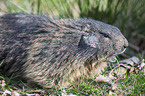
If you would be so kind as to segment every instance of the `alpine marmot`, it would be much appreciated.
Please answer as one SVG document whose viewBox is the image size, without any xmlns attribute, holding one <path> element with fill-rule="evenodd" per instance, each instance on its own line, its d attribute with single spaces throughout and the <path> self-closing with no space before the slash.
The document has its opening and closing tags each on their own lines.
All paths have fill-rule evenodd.
<svg viewBox="0 0 145 96">
<path fill-rule="evenodd" d="M 12 75 L 19 78 L 34 82 L 41 86 L 46 87 L 60 86 L 65 87 L 69 86 L 69 82 L 73 82 L 82 75 L 86 77 L 90 76 L 93 77 L 102 71 L 106 65 L 106 62 L 110 56 L 119 54 L 125 51 L 126 47 L 128 46 L 128 42 L 124 36 L 123 36 L 118 28 L 108 24 L 88 18 L 68 19 L 56 19 L 50 18 L 46 16 L 42 16 L 30 14 L 6 14 L 0 18 L 0 68 L 4 74 L 8 76 Z"/>
</svg>

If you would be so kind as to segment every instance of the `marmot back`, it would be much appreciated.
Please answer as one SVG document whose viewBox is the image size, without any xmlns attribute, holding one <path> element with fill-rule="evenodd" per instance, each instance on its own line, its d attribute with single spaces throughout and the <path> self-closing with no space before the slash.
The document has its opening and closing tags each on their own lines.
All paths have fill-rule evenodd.
<svg viewBox="0 0 145 96">
<path fill-rule="evenodd" d="M 64 87 L 66 87 L 70 84 L 66 81 L 70 81 L 72 82 L 78 78 L 83 74 L 87 77 L 90 75 L 92 77 L 99 73 L 106 65 L 105 61 L 111 56 L 114 55 L 119 54 L 125 51 L 125 47 L 128 46 L 128 43 L 124 36 L 121 33 L 119 29 L 111 25 L 106 24 L 92 19 L 83 18 L 75 19 L 52 19 L 46 16 L 41 16 L 29 14 L 8 14 L 1 17 L 0 18 L 0 68 L 4 74 L 9 76 L 13 74 L 13 76 L 20 77 L 24 79 L 32 81 L 42 86 L 46 87 L 50 87 L 58 85 Z"/>
</svg>

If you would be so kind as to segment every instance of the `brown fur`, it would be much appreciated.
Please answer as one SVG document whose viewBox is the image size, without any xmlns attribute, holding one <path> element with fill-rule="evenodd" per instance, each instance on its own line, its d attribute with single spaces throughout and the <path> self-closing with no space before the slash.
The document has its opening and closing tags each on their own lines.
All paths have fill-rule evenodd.
<svg viewBox="0 0 145 96">
<path fill-rule="evenodd" d="M 46 16 L 41 16 L 29 14 L 8 14 L 0 17 L 0 64 L 1 62 L 0 69 L 7 75 L 13 75 L 17 77 L 21 77 L 23 79 L 29 80 L 34 82 L 45 87 L 50 87 L 58 85 L 64 87 L 70 86 L 69 85 L 68 81 L 74 82 L 75 79 L 79 78 L 83 73 L 86 77 L 90 76 L 92 77 L 98 74 L 106 65 L 105 60 L 106 62 L 107 58 L 113 55 L 121 53 L 125 48 L 129 44 L 125 38 L 121 33 L 118 28 L 92 19 L 83 18 L 75 19 L 52 19 Z"/>
</svg>

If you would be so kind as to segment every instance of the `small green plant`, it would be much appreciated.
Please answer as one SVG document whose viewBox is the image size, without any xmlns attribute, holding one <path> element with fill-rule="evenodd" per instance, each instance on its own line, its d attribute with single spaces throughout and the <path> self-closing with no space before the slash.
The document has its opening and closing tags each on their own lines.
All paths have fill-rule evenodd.
<svg viewBox="0 0 145 96">
<path fill-rule="evenodd" d="M 138 73 L 134 74 L 136 73 L 134 73 L 127 77 L 121 80 L 119 80 L 119 82 L 121 86 L 121 90 L 128 94 L 132 94 L 134 96 L 139 96 L 140 95 L 141 96 L 145 94 L 145 79 L 144 72 L 140 72 Z"/>
</svg>

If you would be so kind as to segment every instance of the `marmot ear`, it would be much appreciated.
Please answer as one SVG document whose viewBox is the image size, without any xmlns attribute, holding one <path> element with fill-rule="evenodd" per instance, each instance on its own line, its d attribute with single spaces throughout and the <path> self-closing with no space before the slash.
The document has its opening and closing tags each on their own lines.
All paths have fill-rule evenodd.
<svg viewBox="0 0 145 96">
<path fill-rule="evenodd" d="M 96 48 L 99 40 L 98 39 L 97 37 L 92 35 L 93 36 L 86 36 L 82 35 L 80 40 L 79 43 L 78 47 L 82 48 L 86 49 L 85 48 L 89 47 Z"/>
</svg>

